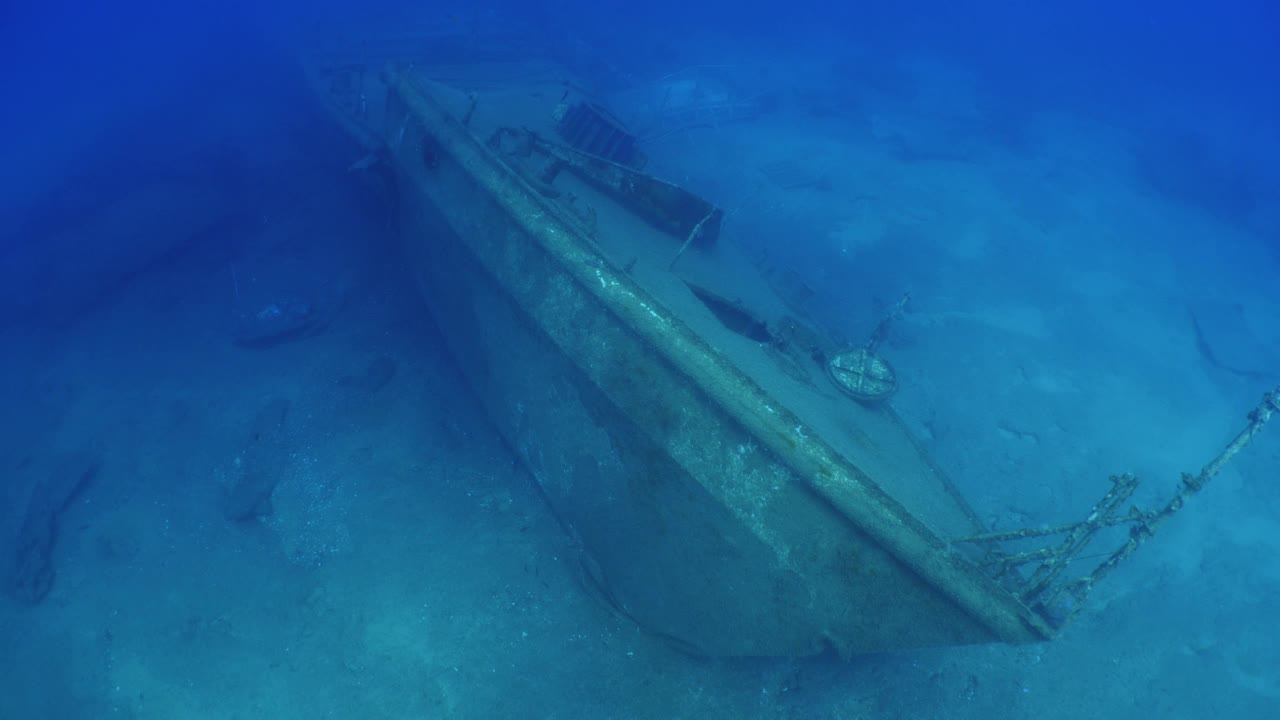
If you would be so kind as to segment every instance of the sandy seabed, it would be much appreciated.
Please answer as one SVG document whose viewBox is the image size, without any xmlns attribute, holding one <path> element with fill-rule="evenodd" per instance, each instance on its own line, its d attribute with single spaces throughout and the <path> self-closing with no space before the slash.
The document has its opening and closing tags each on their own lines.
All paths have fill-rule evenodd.
<svg viewBox="0 0 1280 720">
<path fill-rule="evenodd" d="M 409 278 L 399 269 L 385 222 L 343 201 L 362 180 L 334 169 L 295 179 L 309 190 L 237 231 L 249 238 L 231 263 L 188 257 L 141 276 L 68 329 L 7 329 L 3 387 L 12 409 L 1 455 L 7 473 L 37 473 L 59 452 L 89 450 L 102 469 L 61 518 L 54 589 L 41 605 L 0 605 L 0 716 L 16 718 L 1081 718 L 1280 717 L 1280 652 L 1270 638 L 1280 603 L 1280 494 L 1273 482 L 1280 444 L 1270 431 L 1092 599 L 1092 606 L 1054 643 L 942 649 L 852 659 L 719 661 L 689 658 L 639 630 L 584 591 L 572 548 L 532 484 L 473 404 Z M 875 316 L 873 305 L 910 288 L 914 298 L 887 349 L 903 379 L 895 404 L 987 520 L 1003 526 L 1074 519 L 1104 491 L 1107 475 L 1131 470 L 1146 478 L 1143 503 L 1167 496 L 1180 471 L 1194 471 L 1236 431 L 1266 385 L 1213 366 L 1198 345 L 1187 308 L 1247 307 L 1252 323 L 1280 338 L 1280 309 L 1271 279 L 1278 263 L 1244 230 L 1148 191 L 1131 174 L 1122 135 L 1078 119 L 1043 115 L 1021 148 L 970 140 L 962 156 L 926 152 L 966 117 L 953 94 L 940 117 L 933 106 L 886 103 L 860 124 L 784 113 L 756 122 L 672 135 L 652 150 L 654 168 L 741 209 L 725 226 L 750 245 L 781 226 L 822 251 L 791 253 L 797 267 L 825 252 L 842 259 L 813 281 L 827 297 L 849 303 L 851 335 Z M 265 519 L 229 523 L 221 510 L 254 414 L 274 396 L 288 398 L 289 458 Z M 233 341 L 238 316 L 300 293 L 340 306 L 321 333 L 265 349 L 245 350 Z M 759 171 L 783 157 L 824 178 L 819 187 L 777 188 Z M 381 358 L 395 366 L 385 387 L 352 382 Z"/>
</svg>

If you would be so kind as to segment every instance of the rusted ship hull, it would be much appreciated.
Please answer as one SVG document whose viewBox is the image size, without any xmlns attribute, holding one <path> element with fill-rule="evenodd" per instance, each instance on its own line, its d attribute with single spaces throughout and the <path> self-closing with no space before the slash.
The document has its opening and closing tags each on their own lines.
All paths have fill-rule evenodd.
<svg viewBox="0 0 1280 720">
<path fill-rule="evenodd" d="M 539 483 L 550 505 L 581 546 L 583 577 L 600 595 L 648 631 L 670 638 L 691 652 L 719 656 L 808 655 L 830 648 L 844 655 L 936 645 L 1037 641 L 1052 635 L 1041 618 L 963 559 L 851 458 L 829 445 L 781 400 L 771 395 L 603 253 L 580 222 L 473 134 L 456 108 L 447 107 L 415 71 L 392 69 L 381 76 L 386 99 L 377 122 L 360 121 L 354 133 L 381 153 L 394 178 L 406 255 L 452 352 L 489 416 Z M 349 127 L 358 121 L 335 111 Z"/>
</svg>

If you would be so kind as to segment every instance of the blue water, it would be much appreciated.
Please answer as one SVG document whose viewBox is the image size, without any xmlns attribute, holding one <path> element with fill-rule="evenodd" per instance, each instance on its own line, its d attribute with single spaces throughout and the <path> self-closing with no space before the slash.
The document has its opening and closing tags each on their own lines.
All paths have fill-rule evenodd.
<svg viewBox="0 0 1280 720">
<path fill-rule="evenodd" d="M 513 3 L 189 8 L 55 4 L 0 10 L 0 401 L 0 718 L 1280 718 L 1280 488 L 1280 430 L 1270 426 L 1140 552 L 1099 586 L 1078 618 L 1051 644 L 933 649 L 854 658 L 715 660 L 688 657 L 585 591 L 575 544 L 475 402 L 398 253 L 394 203 L 373 175 L 348 169 L 365 154 L 319 106 L 294 59 L 316 35 L 383 36 L 423 27 L 465 36 L 513 61 L 557 61 L 636 130 L 652 171 L 725 207 L 724 238 L 793 272 L 812 290 L 811 313 L 832 335 L 856 344 L 905 292 L 911 299 L 883 347 L 901 376 L 894 407 L 987 523 L 1004 529 L 1077 520 L 1120 472 L 1143 478 L 1135 503 L 1155 508 L 1227 443 L 1280 374 L 1280 12 L 1272 3 L 987 3 L 975 10 L 943 2 L 865 9 L 815 3 Z M 742 115 L 681 125 L 646 101 L 677 96 L 690 82 L 752 107 Z"/>
</svg>

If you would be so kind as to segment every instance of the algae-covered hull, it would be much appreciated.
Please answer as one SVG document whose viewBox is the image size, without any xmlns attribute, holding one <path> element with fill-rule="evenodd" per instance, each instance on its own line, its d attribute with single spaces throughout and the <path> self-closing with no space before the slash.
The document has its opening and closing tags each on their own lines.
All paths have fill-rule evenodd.
<svg viewBox="0 0 1280 720">
<path fill-rule="evenodd" d="M 428 80 L 427 70 L 390 70 L 377 79 L 376 113 L 330 103 L 341 121 L 378 152 L 393 174 L 406 255 L 452 352 L 493 422 L 540 484 L 550 505 L 581 546 L 584 578 L 609 602 L 644 628 L 697 653 L 726 656 L 812 654 L 830 647 L 843 654 L 992 641 L 1023 642 L 1049 638 L 1049 626 L 940 539 L 939 527 L 956 534 L 973 529 L 956 498 L 889 411 L 864 408 L 826 389 L 799 362 L 791 376 L 802 380 L 795 395 L 754 357 L 765 344 L 718 327 L 704 303 L 684 302 L 690 279 L 675 281 L 666 265 L 706 228 L 656 221 L 617 190 L 634 191 L 648 176 L 600 161 L 594 176 L 567 150 L 553 150 L 537 130 L 508 143 L 510 103 L 490 109 L 483 94 L 458 92 Z M 698 274 L 697 249 L 680 261 Z M 816 409 L 825 403 L 836 409 L 826 421 Z"/>
</svg>

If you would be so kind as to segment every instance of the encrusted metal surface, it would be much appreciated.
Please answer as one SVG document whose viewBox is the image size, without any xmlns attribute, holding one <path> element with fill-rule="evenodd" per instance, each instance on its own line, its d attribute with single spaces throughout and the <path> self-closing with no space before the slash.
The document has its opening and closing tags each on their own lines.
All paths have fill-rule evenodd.
<svg viewBox="0 0 1280 720">
<path fill-rule="evenodd" d="M 836 385 L 843 391 L 859 401 L 868 402 L 882 400 L 890 396 L 897 388 L 896 374 L 888 362 L 878 355 L 864 348 L 860 348 L 835 355 L 828 361 L 828 371 Z"/>
</svg>

